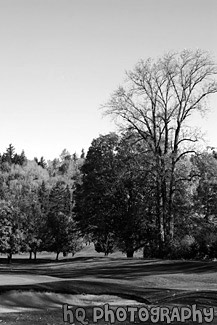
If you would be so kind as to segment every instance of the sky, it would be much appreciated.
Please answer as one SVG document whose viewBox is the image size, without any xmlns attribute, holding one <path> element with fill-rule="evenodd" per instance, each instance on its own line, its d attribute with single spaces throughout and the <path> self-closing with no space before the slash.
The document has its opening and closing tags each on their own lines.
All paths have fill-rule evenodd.
<svg viewBox="0 0 217 325">
<path fill-rule="evenodd" d="M 4 152 L 11 142 L 19 154 L 23 148 L 28 159 L 44 156 L 46 160 L 58 157 L 65 148 L 71 153 L 80 153 L 83 147 L 87 151 L 94 137 L 116 130 L 114 122 L 108 117 L 103 117 L 100 107 L 108 101 L 113 91 L 124 82 L 125 72 L 131 70 L 140 59 L 157 58 L 170 51 L 180 51 L 184 49 L 201 49 L 209 51 L 217 63 L 217 44 L 216 40 L 217 24 L 217 0 L 182 0 L 0 0 L 0 153 Z M 210 101 L 211 110 L 205 118 L 193 121 L 205 131 L 208 144 L 217 147 L 217 94 Z"/>
</svg>

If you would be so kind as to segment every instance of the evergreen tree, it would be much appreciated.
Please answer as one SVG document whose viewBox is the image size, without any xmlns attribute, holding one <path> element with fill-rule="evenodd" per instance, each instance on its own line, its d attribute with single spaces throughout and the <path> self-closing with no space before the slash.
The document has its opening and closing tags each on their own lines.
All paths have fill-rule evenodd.
<svg viewBox="0 0 217 325">
<path fill-rule="evenodd" d="M 27 161 L 27 159 L 24 151 L 23 149 L 19 157 L 19 159 L 20 163 L 19 163 L 21 166 L 25 164 Z"/>
<path fill-rule="evenodd" d="M 23 149 L 20 155 L 16 153 L 15 153 L 13 158 L 12 161 L 14 164 L 17 164 L 22 166 L 23 165 L 27 162 L 27 158 L 26 158 L 24 150 Z"/>
<path fill-rule="evenodd" d="M 40 166 L 45 169 L 47 166 L 46 162 L 43 156 L 42 156 L 39 162 L 39 166 Z"/>
<path fill-rule="evenodd" d="M 37 157 L 34 157 L 35 162 L 40 166 L 45 169 L 47 168 L 47 165 L 45 160 L 43 156 L 40 158 L 40 159 L 39 161 Z"/>
<path fill-rule="evenodd" d="M 81 152 L 80 158 L 83 159 L 85 158 L 85 152 L 83 148 Z"/>
<path fill-rule="evenodd" d="M 3 153 L 2 158 L 2 162 L 6 162 L 10 165 L 15 161 L 13 161 L 15 154 L 15 149 L 13 145 L 11 144 L 10 143 L 8 148 L 7 148 L 5 153 Z"/>
<path fill-rule="evenodd" d="M 52 189 L 49 198 L 49 209 L 47 223 L 48 237 L 47 235 L 48 241 L 48 250 L 57 252 L 56 259 L 58 259 L 59 253 L 62 252 L 65 254 L 71 251 L 72 247 L 71 247 L 75 230 L 71 212 L 71 194 L 68 186 L 63 182 L 57 182 L 55 186 Z"/>
</svg>

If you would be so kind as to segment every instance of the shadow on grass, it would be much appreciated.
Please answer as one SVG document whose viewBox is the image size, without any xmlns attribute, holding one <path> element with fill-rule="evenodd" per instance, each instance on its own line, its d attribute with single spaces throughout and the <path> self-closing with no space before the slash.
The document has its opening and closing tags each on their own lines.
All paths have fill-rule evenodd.
<svg viewBox="0 0 217 325">
<path fill-rule="evenodd" d="M 86 256 L 81 256 L 77 257 L 74 257 L 61 259 L 56 261 L 54 258 L 46 258 L 44 257 L 35 259 L 23 258 L 17 258 L 17 257 L 12 259 L 11 263 L 8 263 L 8 259 L 6 258 L 0 257 L 0 267 L 3 263 L 3 265 L 15 265 L 17 264 L 24 265 L 28 264 L 27 265 L 47 263 L 60 263 L 81 261 L 84 262 L 85 260 L 89 260 L 95 258 L 96 260 L 96 257 L 95 256 L 91 257 L 93 256 L 84 257 Z M 97 259 L 103 259 L 103 257 L 97 257 Z"/>
<path fill-rule="evenodd" d="M 217 272 L 217 262 L 193 261 L 174 261 L 152 260 L 132 259 L 120 258 L 116 259 L 100 257 L 93 257 L 90 256 L 86 257 L 78 257 L 56 261 L 49 259 L 39 259 L 33 262 L 23 259 L 15 259 L 11 265 L 5 264 L 3 259 L 0 259 L 0 274 L 2 273 L 27 274 L 46 275 L 61 278 L 81 278 L 92 277 L 108 279 L 132 280 L 147 276 L 171 274 L 198 274 L 213 273 Z"/>
<path fill-rule="evenodd" d="M 104 260 L 104 262 L 82 267 L 79 267 L 79 269 L 73 268 L 73 265 L 71 263 L 71 267 L 65 269 L 61 268 L 59 271 L 58 268 L 47 270 L 46 274 L 52 276 L 63 278 L 70 278 L 81 277 L 96 276 L 97 278 L 124 279 L 134 279 L 139 277 L 168 274 L 173 274 L 182 273 L 186 274 L 197 273 L 208 273 L 217 272 L 217 262 L 175 262 L 167 261 L 163 262 L 153 261 L 152 263 L 140 260 L 128 261 L 125 260 L 117 262 L 111 261 L 107 263 Z"/>
</svg>

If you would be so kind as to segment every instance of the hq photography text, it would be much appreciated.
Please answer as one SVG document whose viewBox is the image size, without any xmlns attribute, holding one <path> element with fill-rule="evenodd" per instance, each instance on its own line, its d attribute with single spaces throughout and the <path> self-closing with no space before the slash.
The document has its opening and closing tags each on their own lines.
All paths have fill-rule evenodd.
<svg viewBox="0 0 217 325">
<path fill-rule="evenodd" d="M 70 306 L 67 304 L 62 305 L 63 319 L 64 322 L 70 324 L 75 324 L 75 323 L 84 325 L 95 324 L 101 321 L 111 324 L 115 324 L 117 322 L 124 322 L 128 321 L 131 323 L 145 322 L 152 323 L 164 322 L 168 324 L 175 322 L 179 322 L 183 323 L 191 321 L 197 324 L 207 323 L 211 323 L 214 318 L 214 308 L 203 308 L 201 309 L 197 308 L 196 304 L 189 306 L 176 307 L 171 308 L 154 306 L 149 308 L 146 306 L 136 307 L 138 306 L 121 306 L 113 308 L 108 304 L 104 304 L 103 306 L 95 306 L 91 308 L 91 313 L 89 313 L 87 318 L 86 309 L 88 308 L 74 306 Z"/>
</svg>

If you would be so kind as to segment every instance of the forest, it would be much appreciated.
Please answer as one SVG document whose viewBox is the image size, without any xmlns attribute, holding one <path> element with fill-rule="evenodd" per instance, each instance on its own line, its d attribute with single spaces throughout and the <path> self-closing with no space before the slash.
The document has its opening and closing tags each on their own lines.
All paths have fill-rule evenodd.
<svg viewBox="0 0 217 325">
<path fill-rule="evenodd" d="M 191 118 L 197 113 L 204 113 L 206 109 L 206 99 L 217 92 L 217 85 L 215 78 L 217 71 L 215 64 L 206 52 L 185 50 L 179 53 L 168 54 L 157 60 L 140 61 L 133 70 L 127 73 L 126 80 L 111 96 L 109 100 L 102 108 L 104 113 L 114 118 L 119 127 L 118 131 L 99 136 L 93 140 L 86 154 L 83 149 L 79 156 L 64 149 L 58 158 L 47 161 L 42 157 L 30 161 L 23 150 L 19 155 L 12 144 L 0 155 L 0 253 L 7 255 L 9 263 L 15 253 L 29 253 L 29 259 L 36 258 L 38 252 L 44 251 L 55 252 L 57 260 L 60 253 L 74 255 L 86 243 L 94 242 L 96 251 L 107 255 L 119 250 L 131 258 L 137 250 L 142 249 L 144 258 L 151 257 L 178 259 L 217 259 L 217 152 L 214 147 L 200 147 L 200 132 L 191 127 Z"/>
</svg>

